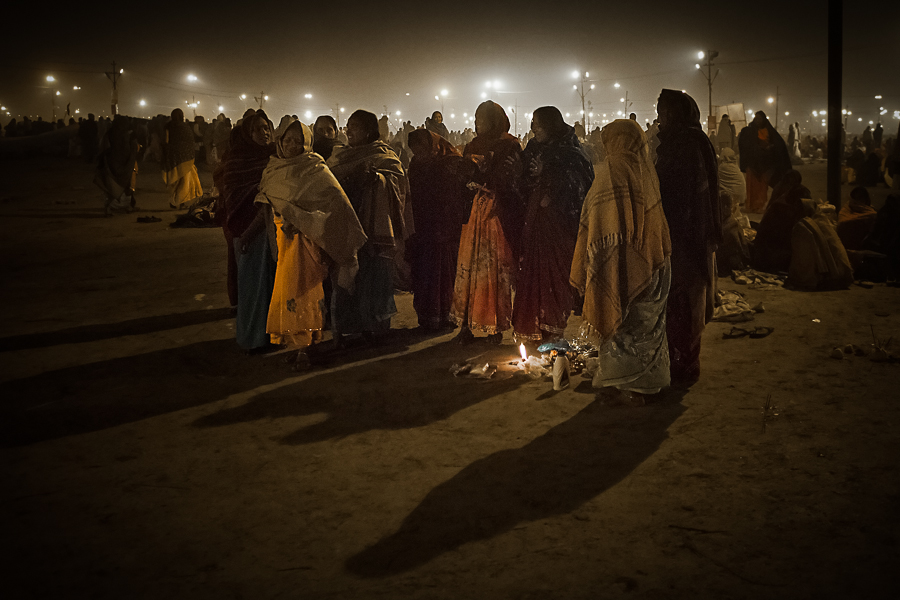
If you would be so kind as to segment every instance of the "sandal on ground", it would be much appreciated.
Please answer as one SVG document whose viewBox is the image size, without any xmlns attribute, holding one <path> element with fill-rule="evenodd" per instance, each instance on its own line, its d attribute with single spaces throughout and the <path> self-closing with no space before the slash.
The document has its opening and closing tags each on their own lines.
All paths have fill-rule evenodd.
<svg viewBox="0 0 900 600">
<path fill-rule="evenodd" d="M 752 332 L 748 330 L 736 327 L 732 327 L 731 331 L 722 335 L 723 339 L 735 339 L 743 337 L 750 335 L 752 336 Z"/>
<path fill-rule="evenodd" d="M 297 354 L 293 366 L 293 370 L 297 372 L 301 372 L 310 370 L 312 366 L 310 358 L 307 352 L 301 349 Z"/>
<path fill-rule="evenodd" d="M 758 339 L 766 337 L 771 334 L 775 329 L 771 327 L 757 327 L 751 332 L 749 332 L 749 337 L 754 339 Z"/>
</svg>

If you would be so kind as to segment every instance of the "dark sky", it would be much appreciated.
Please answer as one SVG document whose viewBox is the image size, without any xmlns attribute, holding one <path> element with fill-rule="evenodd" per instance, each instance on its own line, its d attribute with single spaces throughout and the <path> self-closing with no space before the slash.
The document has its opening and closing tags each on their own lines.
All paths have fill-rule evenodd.
<svg viewBox="0 0 900 600">
<path fill-rule="evenodd" d="M 108 114 L 111 84 L 103 74 L 113 59 L 126 70 L 119 83 L 119 112 L 137 115 L 167 113 L 194 97 L 201 102 L 197 113 L 213 118 L 222 104 L 227 115 L 237 118 L 262 90 L 271 98 L 265 108 L 276 121 L 284 113 L 315 116 L 333 110 L 336 104 L 345 108 L 344 118 L 357 107 L 381 114 L 385 109 L 417 124 L 442 104 L 433 97 L 445 89 L 444 112 L 451 129 L 463 127 L 463 112 L 472 115 L 483 94 L 506 106 L 519 105 L 520 133 L 528 126 L 524 114 L 544 104 L 556 105 L 574 121 L 581 106 L 573 85 L 572 70 L 588 71 L 595 87 L 588 95 L 598 120 L 604 112 L 612 119 L 626 91 L 641 122 L 654 116 L 653 105 L 661 87 L 686 89 L 707 112 L 707 81 L 695 68 L 698 50 L 717 49 L 719 74 L 713 89 L 713 104 L 743 102 L 746 108 L 774 113 L 765 100 L 779 90 L 779 113 L 791 112 L 789 119 L 814 122 L 809 113 L 826 108 L 827 3 L 823 0 L 735 2 L 661 1 L 506 3 L 463 1 L 435 3 L 421 2 L 254 2 L 241 4 L 138 2 L 147 8 L 127 9 L 120 2 L 87 15 L 72 3 L 49 5 L 54 16 L 7 19 L 0 45 L 2 72 L 0 100 L 10 113 L 50 116 L 56 89 L 60 115 L 68 101 L 83 113 Z M 844 94 L 854 118 L 877 120 L 880 106 L 889 130 L 897 129 L 893 113 L 900 108 L 900 2 L 878 0 L 870 3 L 845 1 Z M 485 88 L 486 81 L 499 81 L 499 90 Z M 25 24 L 22 31 L 12 31 L 13 23 Z M 57 79 L 52 85 L 44 80 L 49 73 Z M 189 84 L 189 73 L 199 79 Z"/>
</svg>

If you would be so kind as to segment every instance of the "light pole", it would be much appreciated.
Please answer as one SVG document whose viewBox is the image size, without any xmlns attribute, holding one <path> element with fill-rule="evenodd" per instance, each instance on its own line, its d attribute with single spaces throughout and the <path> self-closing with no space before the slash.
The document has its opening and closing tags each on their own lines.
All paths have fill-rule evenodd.
<svg viewBox="0 0 900 600">
<path fill-rule="evenodd" d="M 589 72 L 573 71 L 572 75 L 574 79 L 580 79 L 579 84 L 574 84 L 573 88 L 580 98 L 582 106 L 582 113 L 585 123 L 581 123 L 585 128 L 586 133 L 590 131 L 590 124 L 588 118 L 588 113 L 585 101 L 586 94 L 594 89 L 595 85 L 592 83 L 586 93 L 584 85 L 592 80 L 589 79 Z"/>
<path fill-rule="evenodd" d="M 711 50 L 705 53 L 701 50 L 698 54 L 698 58 L 702 60 L 705 56 L 706 60 L 706 66 L 708 72 L 704 73 L 700 64 L 698 62 L 695 66 L 707 80 L 708 84 L 709 102 L 709 114 L 708 131 L 712 131 L 715 127 L 713 106 L 712 101 L 712 89 L 713 83 L 719 72 L 718 68 L 714 75 L 712 72 L 712 66 L 715 64 L 711 61 L 718 56 L 718 51 Z"/>
<path fill-rule="evenodd" d="M 775 126 L 776 131 L 778 128 L 778 116 L 779 93 L 779 89 L 776 85 L 776 96 L 768 98 L 768 102 L 771 106 L 774 102 L 775 112 Z"/>
<path fill-rule="evenodd" d="M 124 68 L 119 68 L 117 69 L 115 60 L 112 62 L 112 71 L 104 73 L 112 83 L 111 108 L 111 115 L 113 116 L 117 115 L 118 94 L 117 89 L 117 82 L 119 78 L 124 72 Z"/>
</svg>

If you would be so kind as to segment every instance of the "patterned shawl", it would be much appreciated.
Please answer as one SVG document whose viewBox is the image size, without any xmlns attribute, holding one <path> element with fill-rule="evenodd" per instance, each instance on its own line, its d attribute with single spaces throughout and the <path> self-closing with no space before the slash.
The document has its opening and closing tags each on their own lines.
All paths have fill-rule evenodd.
<svg viewBox="0 0 900 600">
<path fill-rule="evenodd" d="M 312 152 L 312 133 L 306 125 L 291 117 L 285 116 L 275 134 L 277 155 L 270 158 L 261 180 L 255 202 L 269 205 L 289 223 L 320 247 L 337 265 L 337 283 L 344 289 L 351 290 L 358 269 L 357 252 L 366 242 L 366 237 L 355 212 L 339 183 L 319 155 Z M 297 156 L 286 159 L 282 144 L 285 133 L 295 123 L 302 128 L 304 143 L 304 152 Z"/>
<path fill-rule="evenodd" d="M 583 314 L 586 331 L 604 341 L 613 336 L 627 315 L 631 304 L 650 282 L 654 272 L 661 267 L 671 252 L 669 232 L 661 201 L 656 173 L 649 157 L 649 148 L 639 125 L 631 120 L 619 119 L 603 128 L 602 141 L 607 152 L 606 160 L 598 166 L 596 177 L 584 203 L 570 279 L 571 285 L 580 291 L 585 299 Z"/>
<path fill-rule="evenodd" d="M 356 147 L 346 146 L 336 147 L 332 155 L 326 163 L 343 188 L 355 210 L 373 251 L 378 255 L 391 256 L 397 244 L 397 238 L 404 240 L 414 232 L 411 209 L 407 204 L 408 182 L 400 160 L 390 146 L 379 140 Z"/>
<path fill-rule="evenodd" d="M 217 171 L 215 181 L 224 199 L 226 215 L 225 225 L 232 236 L 239 237 L 249 227 L 256 215 L 258 207 L 254 204 L 262 175 L 269 162 L 269 158 L 275 151 L 274 143 L 262 146 L 254 142 L 251 137 L 252 128 L 259 119 L 265 119 L 271 130 L 271 124 L 263 111 L 258 111 L 253 115 L 243 120 L 240 126 L 235 129 L 232 135 L 232 142 Z"/>
</svg>

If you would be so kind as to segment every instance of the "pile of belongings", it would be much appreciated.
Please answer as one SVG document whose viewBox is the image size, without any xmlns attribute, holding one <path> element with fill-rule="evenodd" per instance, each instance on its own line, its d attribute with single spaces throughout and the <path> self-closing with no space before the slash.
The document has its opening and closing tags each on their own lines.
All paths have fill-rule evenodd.
<svg viewBox="0 0 900 600">
<path fill-rule="evenodd" d="M 746 285 L 751 289 L 760 289 L 765 290 L 778 289 L 784 287 L 785 277 L 782 275 L 767 273 L 751 269 L 739 270 L 732 271 L 732 278 L 735 283 Z"/>
<path fill-rule="evenodd" d="M 716 290 L 716 304 L 712 320 L 722 322 L 744 322 L 753 320 L 756 313 L 764 312 L 764 308 L 762 302 L 753 307 L 748 304 L 740 292 L 734 291 Z"/>
<path fill-rule="evenodd" d="M 209 228 L 222 226 L 216 220 L 216 209 L 219 196 L 206 193 L 188 207 L 186 213 L 177 216 L 174 222 L 170 224 L 169 228 Z"/>
</svg>

